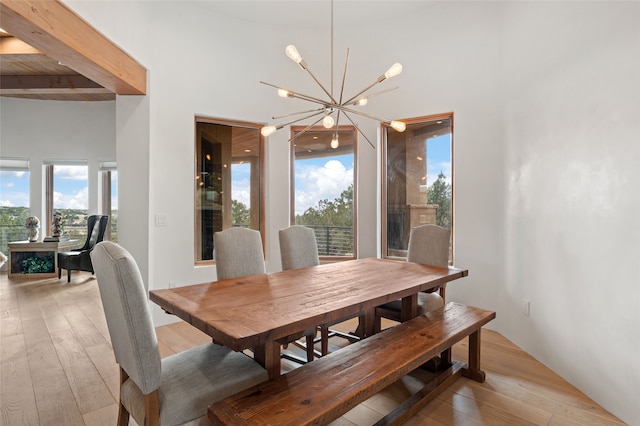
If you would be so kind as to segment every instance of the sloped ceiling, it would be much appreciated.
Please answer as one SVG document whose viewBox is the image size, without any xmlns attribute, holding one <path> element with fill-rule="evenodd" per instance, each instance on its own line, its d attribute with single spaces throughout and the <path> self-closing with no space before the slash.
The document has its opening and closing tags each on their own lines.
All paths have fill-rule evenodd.
<svg viewBox="0 0 640 426">
<path fill-rule="evenodd" d="M 67 101 L 102 101 L 115 99 L 115 95 L 142 95 L 146 93 L 146 70 L 129 55 L 103 36 L 81 18 L 59 1 L 0 0 L 0 20 L 4 32 L 0 38 L 0 96 Z"/>
</svg>

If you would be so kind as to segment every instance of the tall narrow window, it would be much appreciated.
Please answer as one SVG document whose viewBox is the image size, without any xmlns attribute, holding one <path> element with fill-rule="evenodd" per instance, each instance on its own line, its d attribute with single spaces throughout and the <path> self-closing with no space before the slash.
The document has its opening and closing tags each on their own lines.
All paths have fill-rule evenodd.
<svg viewBox="0 0 640 426">
<path fill-rule="evenodd" d="M 118 206 L 117 177 L 118 175 L 115 162 L 105 162 L 100 163 L 101 182 L 102 186 L 101 195 L 101 214 L 109 216 L 109 225 L 105 232 L 104 239 L 109 241 L 118 242 Z"/>
<path fill-rule="evenodd" d="M 214 261 L 213 234 L 233 226 L 240 226 L 261 231 L 264 242 L 263 221 L 262 171 L 263 167 L 263 139 L 260 133 L 261 124 L 253 123 L 235 122 L 196 117 L 195 142 L 195 255 L 196 263 L 205 263 Z"/>
<path fill-rule="evenodd" d="M 8 158 L 0 158 L 0 251 L 8 256 L 8 242 L 25 240 L 28 236 L 24 226 L 26 218 L 30 216 L 30 204 L 29 200 L 30 194 L 30 182 L 29 161 L 26 159 Z"/>
<path fill-rule="evenodd" d="M 46 205 L 47 219 L 46 235 L 51 235 L 51 222 L 54 212 L 60 212 L 62 216 L 64 235 L 72 239 L 85 240 L 87 235 L 88 195 L 88 165 L 78 162 L 70 161 L 62 163 L 49 163 L 45 165 L 46 187 Z"/>
<path fill-rule="evenodd" d="M 335 135 L 335 130 L 329 130 L 319 127 L 303 132 L 304 127 L 293 126 L 291 131 L 295 139 L 291 146 L 292 164 L 292 181 L 291 222 L 298 225 L 303 225 L 314 229 L 321 259 L 356 258 L 356 194 L 357 188 L 355 184 L 356 168 L 356 129 L 351 126 L 340 126 L 338 133 L 338 145 L 332 148 L 332 140 Z"/>
<path fill-rule="evenodd" d="M 435 224 L 452 230 L 453 242 L 453 155 L 453 113 L 403 120 L 407 125 L 406 132 L 400 133 L 389 127 L 383 126 L 382 209 L 382 246 L 383 257 L 405 257 L 411 228 L 426 224 Z M 450 262 L 452 262 L 453 248 L 451 244 L 450 253 Z"/>
</svg>

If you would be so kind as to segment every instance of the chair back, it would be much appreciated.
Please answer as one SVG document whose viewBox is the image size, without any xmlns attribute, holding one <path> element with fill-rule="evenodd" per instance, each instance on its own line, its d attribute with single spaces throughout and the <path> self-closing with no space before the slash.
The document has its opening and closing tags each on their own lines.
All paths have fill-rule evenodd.
<svg viewBox="0 0 640 426">
<path fill-rule="evenodd" d="M 235 227 L 214 233 L 214 257 L 216 262 L 217 278 L 219 280 L 266 273 L 262 243 L 260 232 L 255 230 L 244 228 Z"/>
<path fill-rule="evenodd" d="M 108 215 L 92 215 L 87 217 L 87 238 L 84 245 L 79 250 L 91 250 L 95 245 L 103 240 L 106 229 L 108 223 L 109 217 Z"/>
<path fill-rule="evenodd" d="M 315 266 L 320 264 L 316 240 L 314 231 L 310 228 L 298 225 L 294 225 L 279 231 L 279 238 L 282 268 L 283 270 L 296 269 L 306 267 Z"/>
<path fill-rule="evenodd" d="M 147 295 L 139 269 L 133 257 L 124 248 L 108 240 L 97 244 L 90 254 L 94 267 L 116 361 L 145 395 L 159 388 L 161 375 L 161 360 L 156 336 L 149 309 Z"/>
<path fill-rule="evenodd" d="M 417 227 L 411 229 L 410 234 L 407 256 L 407 261 L 412 262 L 440 267 L 448 267 L 449 263 L 450 229 L 430 224 Z"/>
</svg>

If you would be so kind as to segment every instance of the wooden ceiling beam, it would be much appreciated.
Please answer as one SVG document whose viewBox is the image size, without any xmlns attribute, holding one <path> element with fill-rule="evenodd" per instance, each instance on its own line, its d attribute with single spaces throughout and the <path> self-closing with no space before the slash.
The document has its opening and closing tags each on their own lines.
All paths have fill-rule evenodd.
<svg viewBox="0 0 640 426">
<path fill-rule="evenodd" d="M 119 95 L 146 95 L 146 69 L 125 52 L 106 38 L 71 10 L 58 0 L 53 1 L 19 0 L 0 0 L 0 21 L 4 30 L 50 57 L 62 62 L 68 67 Z"/>
<path fill-rule="evenodd" d="M 45 89 L 57 90 L 70 89 L 82 89 L 86 90 L 90 89 L 94 93 L 108 93 L 109 91 L 86 77 L 79 75 L 53 75 L 49 76 L 35 75 L 2 75 L 0 78 L 0 89 L 3 93 L 8 90 Z"/>
<path fill-rule="evenodd" d="M 0 37 L 0 55 L 20 55 L 39 54 L 43 53 L 36 49 L 21 40 L 20 40 L 15 37 Z"/>
</svg>

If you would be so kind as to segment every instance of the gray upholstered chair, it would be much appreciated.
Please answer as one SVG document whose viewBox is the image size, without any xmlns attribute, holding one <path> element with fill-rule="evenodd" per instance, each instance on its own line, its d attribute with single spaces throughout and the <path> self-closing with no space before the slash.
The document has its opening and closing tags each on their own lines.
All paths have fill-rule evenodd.
<svg viewBox="0 0 640 426">
<path fill-rule="evenodd" d="M 214 233 L 214 258 L 216 262 L 217 278 L 220 280 L 266 273 L 262 243 L 260 232 L 255 230 L 237 227 L 233 227 L 225 230 Z"/>
<path fill-rule="evenodd" d="M 214 233 L 214 257 L 216 262 L 217 276 L 219 280 L 266 273 L 261 235 L 259 231 L 236 227 Z M 313 344 L 315 337 L 315 329 L 305 330 L 301 336 L 305 336 L 307 344 L 305 348 L 306 352 L 306 361 L 292 354 L 283 353 L 281 357 L 300 363 L 310 362 L 314 359 Z M 289 336 L 280 342 L 286 346 L 290 343 L 295 343 L 299 336 Z"/>
<path fill-rule="evenodd" d="M 429 224 L 412 228 L 410 234 L 406 261 L 447 268 L 449 264 L 450 229 L 435 225 Z M 445 287 L 444 286 L 439 289 L 439 294 L 436 292 L 422 292 L 418 294 L 418 316 L 444 306 Z M 375 309 L 374 332 L 380 331 L 382 317 L 396 321 L 400 321 L 401 301 L 402 300 L 398 299 L 380 306 Z"/>
<path fill-rule="evenodd" d="M 97 243 L 103 241 L 104 236 L 109 220 L 109 215 L 92 215 L 87 217 L 87 237 L 85 243 L 81 248 L 72 250 L 67 252 L 58 252 L 58 278 L 61 279 L 62 269 L 67 269 L 67 281 L 70 282 L 71 274 L 72 270 L 84 271 L 94 273 L 94 271 L 90 257 L 90 253 Z"/>
<path fill-rule="evenodd" d="M 298 225 L 294 225 L 279 231 L 279 238 L 282 268 L 284 270 L 294 269 L 315 266 L 320 264 L 315 235 L 314 231 L 310 228 Z M 320 355 L 323 356 L 328 353 L 328 342 L 330 337 L 337 336 L 353 342 L 360 340 L 357 335 L 345 333 L 337 330 L 330 329 L 331 326 L 357 316 L 362 316 L 363 312 L 359 314 L 351 316 L 335 321 L 323 324 L 319 326 L 321 347 Z"/>
<path fill-rule="evenodd" d="M 106 241 L 96 245 L 91 255 L 116 360 L 120 367 L 120 402 L 118 420 L 118 426 L 128 425 L 130 415 L 141 425 L 177 425 L 205 416 L 209 404 L 269 379 L 266 370 L 248 356 L 214 344 L 206 344 L 161 359 L 157 339 L 150 314 L 147 295 L 139 269 L 133 257 L 122 247 L 112 242 Z"/>
</svg>

